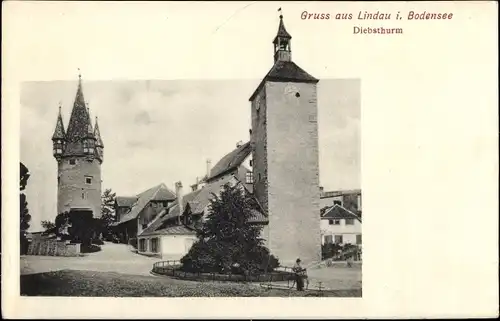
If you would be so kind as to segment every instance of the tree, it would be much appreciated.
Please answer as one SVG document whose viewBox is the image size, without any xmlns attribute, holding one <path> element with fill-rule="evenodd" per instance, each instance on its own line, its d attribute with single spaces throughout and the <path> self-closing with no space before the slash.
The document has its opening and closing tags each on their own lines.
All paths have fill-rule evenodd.
<svg viewBox="0 0 500 321">
<path fill-rule="evenodd" d="M 44 231 L 48 232 L 52 230 L 55 230 L 55 224 L 53 222 L 47 221 L 41 221 L 41 226 L 46 230 Z"/>
<path fill-rule="evenodd" d="M 102 232 L 103 234 L 107 235 L 111 234 L 110 226 L 115 220 L 115 215 L 114 206 L 116 195 L 116 193 L 113 193 L 111 189 L 106 189 L 103 193 L 101 197 L 101 216 L 100 221 Z"/>
<path fill-rule="evenodd" d="M 258 208 L 255 200 L 246 193 L 238 186 L 233 186 L 226 184 L 221 191 L 220 196 L 214 195 L 209 206 L 209 213 L 206 220 L 197 232 L 198 239 L 187 254 L 181 260 L 184 269 L 188 271 L 205 272 L 223 272 L 230 271 L 237 264 L 242 270 L 250 273 L 258 271 L 271 270 L 279 264 L 278 260 L 270 254 L 268 249 L 263 244 L 263 240 L 260 236 L 262 227 L 254 224 L 249 224 L 253 209 Z"/>
<path fill-rule="evenodd" d="M 21 191 L 24 191 L 28 182 L 30 176 L 28 168 L 21 162 L 20 165 L 20 192 L 21 190 L 20 197 L 20 248 L 21 254 L 27 253 L 28 243 L 26 235 L 26 232 L 30 227 L 29 223 L 31 219 L 31 215 L 29 213 L 28 207 L 28 203 L 26 199 L 26 195 Z"/>
</svg>

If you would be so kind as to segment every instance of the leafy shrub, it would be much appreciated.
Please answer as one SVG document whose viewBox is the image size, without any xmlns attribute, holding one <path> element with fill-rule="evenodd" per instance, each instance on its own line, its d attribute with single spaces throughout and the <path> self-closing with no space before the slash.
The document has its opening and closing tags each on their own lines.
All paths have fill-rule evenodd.
<svg viewBox="0 0 500 321">
<path fill-rule="evenodd" d="M 97 245 L 91 244 L 92 245 L 82 244 L 80 249 L 81 253 L 92 253 L 101 251 L 101 247 Z"/>
<path fill-rule="evenodd" d="M 104 242 L 100 239 L 93 239 L 92 242 L 92 244 L 99 245 L 104 245 Z"/>
<path fill-rule="evenodd" d="M 270 254 L 268 249 L 264 245 L 260 235 L 262 227 L 248 223 L 256 207 L 255 200 L 238 187 L 226 184 L 222 189 L 219 196 L 215 195 L 210 204 L 210 212 L 201 229 L 197 230 L 198 241 L 194 243 L 190 250 L 181 260 L 183 270 L 189 272 L 218 273 L 229 273 L 252 274 L 266 270 L 271 273 L 279 264 L 278 259 Z"/>
</svg>

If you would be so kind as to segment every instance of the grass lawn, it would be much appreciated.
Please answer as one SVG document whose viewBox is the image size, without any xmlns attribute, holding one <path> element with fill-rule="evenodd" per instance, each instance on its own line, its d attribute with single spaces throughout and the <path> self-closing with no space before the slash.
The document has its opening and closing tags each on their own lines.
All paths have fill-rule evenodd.
<svg viewBox="0 0 500 321">
<path fill-rule="evenodd" d="M 130 275 L 108 272 L 101 272 L 70 270 L 61 270 L 61 271 L 24 275 L 22 275 L 20 281 L 21 295 L 28 296 L 86 296 L 109 297 L 273 297 L 306 296 L 351 297 L 361 297 L 361 289 L 330 291 L 308 291 L 300 292 L 293 290 L 272 289 L 268 290 L 254 284 L 221 283 L 207 282 L 197 282 L 171 279 L 166 277 L 161 277 Z"/>
</svg>

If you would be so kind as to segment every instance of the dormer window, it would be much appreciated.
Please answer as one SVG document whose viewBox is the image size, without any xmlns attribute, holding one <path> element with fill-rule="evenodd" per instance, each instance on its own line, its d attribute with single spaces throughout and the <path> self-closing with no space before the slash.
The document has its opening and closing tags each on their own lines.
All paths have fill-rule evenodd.
<svg viewBox="0 0 500 321">
<path fill-rule="evenodd" d="M 86 176 L 85 179 L 85 183 L 89 185 L 93 184 L 92 183 L 92 177 L 90 176 Z"/>
<path fill-rule="evenodd" d="M 246 183 L 249 184 L 253 184 L 253 172 L 249 171 L 246 174 Z"/>
</svg>

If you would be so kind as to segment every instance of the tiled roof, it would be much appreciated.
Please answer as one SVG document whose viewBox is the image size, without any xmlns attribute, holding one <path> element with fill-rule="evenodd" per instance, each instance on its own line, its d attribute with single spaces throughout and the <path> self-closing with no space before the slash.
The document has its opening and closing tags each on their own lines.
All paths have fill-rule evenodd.
<svg viewBox="0 0 500 321">
<path fill-rule="evenodd" d="M 86 107 L 82 87 L 81 80 L 80 78 L 78 85 L 77 91 L 68 127 L 66 135 L 66 139 L 70 142 L 80 142 L 83 138 L 88 137 L 93 137 L 93 131 L 89 132 L 89 128 L 93 127 L 92 126 L 90 120 L 90 116 Z"/>
<path fill-rule="evenodd" d="M 138 197 L 136 196 L 129 197 L 121 196 L 117 196 L 115 199 L 116 205 L 119 207 L 132 207 L 134 204 L 138 199 Z"/>
<path fill-rule="evenodd" d="M 57 119 L 56 125 L 53 136 L 52 135 L 52 140 L 60 139 L 64 139 L 65 137 L 65 132 L 64 125 L 62 120 L 61 111 L 61 107 L 59 107 L 59 113 Z"/>
<path fill-rule="evenodd" d="M 104 147 L 104 145 L 101 136 L 98 124 L 98 120 L 96 116 L 95 124 L 94 135 L 96 138 L 96 146 L 100 147 Z"/>
<path fill-rule="evenodd" d="M 361 223 L 361 218 L 352 212 L 337 204 L 327 209 L 326 209 L 324 214 L 321 217 L 321 219 L 356 219 L 360 221 Z"/>
<path fill-rule="evenodd" d="M 231 182 L 235 184 L 241 183 L 235 175 L 226 175 L 220 179 L 208 183 L 200 189 L 183 196 L 183 207 L 185 210 L 188 206 L 192 214 L 202 214 L 205 208 L 210 204 L 213 194 L 218 195 L 224 185 Z M 171 224 L 175 224 L 175 220 L 184 213 L 179 213 L 179 207 L 177 201 L 174 201 L 171 206 L 159 214 L 157 219 L 140 234 L 143 236 L 163 233 L 156 233 L 165 229 Z M 253 215 L 249 222 L 256 223 L 267 223 L 268 221 L 267 217 L 263 213 L 262 209 L 253 209 L 252 212 Z"/>
<path fill-rule="evenodd" d="M 156 219 L 140 234 L 143 235 L 149 235 L 157 230 L 162 228 L 163 223 L 170 220 L 179 217 L 179 212 L 178 203 L 176 199 L 172 204 L 168 206 L 165 210 L 160 212 Z M 183 196 L 183 203 L 185 209 L 186 204 L 195 198 L 201 191 L 201 189 L 190 193 Z"/>
<path fill-rule="evenodd" d="M 210 173 L 210 176 L 205 180 L 209 181 L 221 176 L 230 171 L 235 169 L 242 164 L 245 160 L 251 153 L 251 147 L 250 142 L 246 142 L 248 143 L 243 144 L 223 157 L 213 168 Z"/>
<path fill-rule="evenodd" d="M 292 38 L 290 34 L 287 31 L 284 25 L 283 20 L 283 16 L 280 15 L 280 21 L 278 29 L 278 32 L 273 42 L 276 43 L 278 38 L 285 38 L 290 39 Z"/>
<path fill-rule="evenodd" d="M 317 83 L 319 80 L 309 74 L 292 61 L 284 61 L 278 60 L 263 79 L 257 88 L 252 95 L 249 100 L 252 101 L 260 90 L 260 89 L 266 81 L 287 82 L 298 82 L 313 83 Z"/>
<path fill-rule="evenodd" d="M 175 199 L 175 195 L 167 188 L 165 184 L 161 183 L 163 184 L 158 185 L 143 192 L 137 195 L 137 201 L 133 206 L 130 212 L 124 215 L 120 219 L 118 225 L 129 221 L 137 218 L 137 216 L 151 200 L 164 200 L 166 201 Z"/>
<path fill-rule="evenodd" d="M 145 234 L 146 233 L 142 233 L 139 237 L 143 236 L 162 235 L 196 235 L 196 231 L 186 226 L 182 225 L 178 225 L 176 226 L 171 226 L 158 230 Z"/>
<path fill-rule="evenodd" d="M 251 219 L 250 217 L 249 222 L 254 223 L 267 223 L 268 221 L 268 217 L 265 216 L 261 211 L 254 209 L 251 210 L 252 214 Z"/>
</svg>

